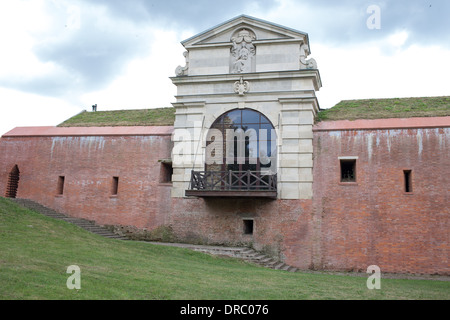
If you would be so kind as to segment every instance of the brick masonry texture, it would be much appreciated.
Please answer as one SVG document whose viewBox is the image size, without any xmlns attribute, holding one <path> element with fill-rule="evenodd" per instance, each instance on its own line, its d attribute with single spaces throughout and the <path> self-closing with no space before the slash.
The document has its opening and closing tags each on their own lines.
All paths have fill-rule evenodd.
<svg viewBox="0 0 450 320">
<path fill-rule="evenodd" d="M 449 232 L 450 228 L 449 213 L 449 203 L 450 169 L 449 162 L 450 132 L 449 128 L 425 129 L 353 130 L 314 132 L 314 215 L 316 220 L 321 222 L 316 235 L 321 241 L 316 246 L 320 252 L 313 262 L 320 269 L 365 270 L 369 265 L 376 264 L 385 272 L 412 273 L 434 273 L 449 274 Z M 356 183 L 340 183 L 340 157 L 351 157 L 356 155 Z M 406 193 L 404 187 L 404 170 L 412 170 L 412 193 Z"/>
<path fill-rule="evenodd" d="M 2 137 L 0 145 L 1 180 L 0 195 L 5 196 L 5 185 L 11 168 L 17 164 L 20 171 L 20 177 L 17 197 L 35 200 L 42 204 L 72 216 L 93 220 L 100 224 L 122 224 L 151 229 L 163 224 L 170 206 L 170 185 L 159 184 L 161 165 L 158 160 L 170 157 L 171 145 L 170 136 L 97 136 L 75 137 Z M 58 177 L 65 176 L 63 196 L 57 194 Z M 117 195 L 112 195 L 113 177 L 119 177 L 118 190 Z"/>
<path fill-rule="evenodd" d="M 240 245 L 248 245 L 282 259 L 289 264 L 305 269 L 309 268 L 311 253 L 311 210 L 312 200 L 290 200 L 224 199 L 187 199 L 179 198 L 173 200 L 173 208 L 171 216 L 171 224 L 176 234 L 186 241 L 207 244 Z M 253 219 L 254 229 L 253 235 L 244 234 L 243 219 Z"/>
<path fill-rule="evenodd" d="M 172 144 L 169 131 L 155 135 L 51 136 L 4 135 L 0 141 L 0 195 L 5 195 L 9 174 L 16 164 L 20 171 L 20 177 L 17 198 L 28 198 L 72 216 L 96 221 L 100 224 L 126 226 L 151 231 L 160 228 L 172 232 L 173 240 L 204 244 L 249 245 L 278 257 L 288 264 L 303 269 L 365 271 L 369 265 L 378 265 L 383 272 L 404 273 L 449 274 L 449 172 L 450 128 L 367 129 L 363 130 L 345 128 L 335 129 L 331 126 L 324 130 L 314 130 L 313 200 L 224 199 L 170 198 L 171 184 L 160 183 L 161 164 L 158 160 L 170 158 Z M 340 157 L 356 157 L 356 183 L 340 183 Z M 404 170 L 412 170 L 412 193 L 404 193 Z M 244 234 L 243 219 L 254 219 L 254 235 Z M 63 195 L 58 195 L 58 179 L 61 175 L 65 177 Z M 118 195 L 112 195 L 113 177 L 119 177 Z"/>
</svg>

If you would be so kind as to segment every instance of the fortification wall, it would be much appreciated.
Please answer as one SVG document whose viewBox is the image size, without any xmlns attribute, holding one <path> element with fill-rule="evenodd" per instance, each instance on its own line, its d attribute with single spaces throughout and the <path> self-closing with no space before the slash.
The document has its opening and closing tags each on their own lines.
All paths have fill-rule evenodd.
<svg viewBox="0 0 450 320">
<path fill-rule="evenodd" d="M 312 200 L 301 200 L 239 199 L 227 198 L 195 199 L 185 199 L 173 199 L 173 209 L 171 214 L 170 223 L 176 235 L 185 241 L 204 244 L 239 245 L 250 246 L 279 258 L 301 268 L 308 269 L 311 262 L 311 245 L 312 233 L 311 214 Z M 246 233 L 245 220 L 251 220 L 253 228 L 252 233 Z"/>
<path fill-rule="evenodd" d="M 385 272 L 408 273 L 431 273 L 450 274 L 449 256 L 450 250 L 449 240 L 450 220 L 449 198 L 450 182 L 450 133 L 449 122 L 447 117 L 447 127 L 428 125 L 432 123 L 432 119 L 422 119 L 420 128 L 397 122 L 392 129 L 387 121 L 351 123 L 350 122 L 319 125 L 314 132 L 314 218 L 318 222 L 315 237 L 321 240 L 316 245 L 316 252 L 320 253 L 314 259 L 314 266 L 321 269 L 364 270 L 371 265 L 377 265 Z M 341 181 L 341 161 L 356 161 L 355 181 Z M 406 190 L 405 179 L 409 179 L 409 186 Z M 376 129 L 380 124 L 385 127 Z"/>
<path fill-rule="evenodd" d="M 35 131 L 27 133 L 18 131 L 26 129 L 19 129 L 2 137 L 0 145 L 0 194 L 4 196 L 9 173 L 16 164 L 21 172 L 17 194 L 17 198 L 28 198 L 72 216 L 93 220 L 100 224 L 132 225 L 141 228 L 152 229 L 164 224 L 164 220 L 170 208 L 170 194 L 171 184 L 161 183 L 161 159 L 170 158 L 171 146 L 170 135 L 134 135 L 131 131 L 129 136 L 117 129 L 114 130 L 114 135 L 92 136 L 72 135 L 64 135 L 65 131 L 59 131 L 59 136 L 38 135 Z M 61 177 L 64 177 L 64 185 L 61 191 Z M 117 192 L 113 187 L 117 182 Z M 83 133 L 82 128 L 76 132 Z M 113 177 L 118 177 L 116 183 Z"/>
<path fill-rule="evenodd" d="M 139 234 L 143 229 L 151 232 L 160 229 L 161 239 L 208 244 L 248 245 L 280 257 L 288 264 L 304 269 L 365 271 L 369 265 L 378 265 L 383 272 L 406 273 L 449 274 L 449 229 L 450 128 L 442 118 L 424 120 L 415 126 L 411 122 L 389 125 L 389 121 L 377 122 L 331 122 L 314 126 L 313 143 L 314 147 L 313 198 L 304 200 L 234 199 L 171 198 L 171 184 L 162 182 L 162 165 L 158 160 L 170 158 L 172 145 L 170 135 L 172 131 L 135 134 L 117 131 L 113 134 L 91 135 L 68 133 L 64 135 L 25 133 L 26 129 L 19 129 L 3 136 L 0 142 L 0 194 L 5 195 L 9 175 L 17 164 L 20 174 L 17 197 L 32 199 L 69 215 L 93 220 L 100 224 L 117 225 L 119 230 Z M 342 162 L 354 162 L 354 181 L 342 180 Z M 145 234 L 141 237 L 155 240 L 159 233 Z M 118 190 L 114 195 L 114 177 L 118 177 Z M 60 190 L 60 177 L 64 177 L 64 189 Z M 246 230 L 249 226 L 246 221 L 251 221 L 251 230 Z M 408 175 L 409 183 L 407 189 L 405 180 Z"/>
</svg>

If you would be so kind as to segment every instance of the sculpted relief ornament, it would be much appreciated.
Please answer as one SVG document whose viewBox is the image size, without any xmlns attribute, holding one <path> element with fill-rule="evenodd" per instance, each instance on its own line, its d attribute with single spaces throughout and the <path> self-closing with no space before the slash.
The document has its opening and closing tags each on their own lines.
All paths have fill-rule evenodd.
<svg viewBox="0 0 450 320">
<path fill-rule="evenodd" d="M 185 67 L 178 66 L 176 69 L 175 74 L 176 72 L 176 76 L 183 76 L 188 74 L 189 64 L 189 55 L 188 51 L 185 51 L 183 54 L 186 60 L 186 64 Z"/>
<path fill-rule="evenodd" d="M 232 45 L 231 54 L 231 73 L 243 73 L 252 72 L 253 57 L 255 56 L 256 52 L 255 46 L 253 45 L 253 41 L 257 39 L 254 34 L 246 29 L 243 29 L 238 32 L 237 36 L 231 38 Z"/>
<path fill-rule="evenodd" d="M 236 81 L 234 84 L 234 92 L 242 96 L 250 90 L 250 84 L 248 81 L 244 81 L 242 77 L 241 76 L 240 81 Z"/>
<path fill-rule="evenodd" d="M 317 69 L 317 64 L 315 60 L 316 59 L 306 59 L 310 52 L 309 47 L 307 44 L 303 44 L 300 49 L 300 59 L 301 69 Z"/>
</svg>

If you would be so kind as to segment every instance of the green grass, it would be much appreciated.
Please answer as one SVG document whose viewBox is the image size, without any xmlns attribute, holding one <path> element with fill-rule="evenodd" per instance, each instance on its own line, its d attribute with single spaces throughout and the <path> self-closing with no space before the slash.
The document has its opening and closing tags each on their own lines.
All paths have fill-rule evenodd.
<svg viewBox="0 0 450 320">
<path fill-rule="evenodd" d="M 400 118 L 421 117 L 429 117 L 450 116 L 450 97 L 442 97 L 405 98 L 385 99 L 349 100 L 342 101 L 332 108 L 323 110 L 318 114 L 317 121 L 323 121 L 346 120 L 369 119 Z"/>
<path fill-rule="evenodd" d="M 135 110 L 125 110 L 107 111 L 87 112 L 83 112 L 73 117 L 58 125 L 60 127 L 91 127 L 95 126 L 99 127 L 106 126 L 173 126 L 175 119 L 175 108 L 171 107 L 166 108 L 147 109 Z"/>
<path fill-rule="evenodd" d="M 14 300 L 19 299 L 61 300 L 84 299 L 95 300 L 126 299 L 193 300 L 201 299 L 214 300 L 258 299 L 271 300 L 308 299 L 450 299 L 450 283 L 441 281 L 382 279 L 382 290 L 367 290 L 365 277 L 340 276 L 336 275 L 282 272 L 255 266 L 235 259 L 215 257 L 181 248 L 159 246 L 141 242 L 123 241 L 103 238 L 61 221 L 54 220 L 18 206 L 6 199 L 0 197 L 0 299 Z M 81 269 L 81 290 L 70 290 L 65 286 L 69 275 L 66 271 L 69 265 L 78 265 Z"/>
<path fill-rule="evenodd" d="M 349 120 L 364 119 L 400 118 L 419 117 L 442 116 L 450 116 L 450 97 L 442 97 L 405 98 L 385 99 L 347 100 L 342 101 L 332 108 L 323 110 L 317 115 L 317 121 Z M 83 112 L 69 119 L 58 125 L 60 127 L 88 127 L 119 126 L 173 126 L 175 119 L 175 107 L 164 108 L 131 110 L 102 111 L 94 112 Z"/>
</svg>

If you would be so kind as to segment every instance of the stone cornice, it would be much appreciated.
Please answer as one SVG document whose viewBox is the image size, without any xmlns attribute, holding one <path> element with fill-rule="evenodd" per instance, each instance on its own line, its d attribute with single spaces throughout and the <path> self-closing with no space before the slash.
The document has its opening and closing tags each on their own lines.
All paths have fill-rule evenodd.
<svg viewBox="0 0 450 320">
<path fill-rule="evenodd" d="M 203 41 L 228 30 L 232 30 L 242 24 L 263 29 L 268 30 L 281 34 L 286 39 L 306 39 L 306 43 L 309 43 L 308 34 L 297 30 L 280 25 L 267 21 L 246 15 L 240 15 L 223 23 L 213 27 L 189 38 L 180 43 L 187 49 L 204 45 L 202 42 Z"/>
<path fill-rule="evenodd" d="M 261 81 L 270 80 L 268 81 L 287 79 L 313 78 L 315 90 L 319 90 L 322 85 L 319 70 L 315 69 L 304 69 L 300 70 L 274 71 L 248 73 L 234 74 L 223 74 L 203 75 L 187 76 L 169 77 L 175 85 L 218 82 L 239 81 L 241 77 L 247 81 Z"/>
</svg>

